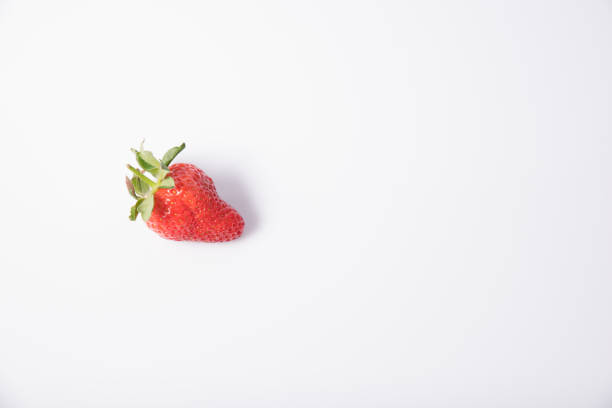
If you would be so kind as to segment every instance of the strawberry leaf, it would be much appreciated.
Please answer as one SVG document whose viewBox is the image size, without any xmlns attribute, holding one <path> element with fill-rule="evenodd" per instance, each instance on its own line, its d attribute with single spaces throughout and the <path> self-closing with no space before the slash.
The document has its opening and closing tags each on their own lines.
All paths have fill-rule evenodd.
<svg viewBox="0 0 612 408">
<path fill-rule="evenodd" d="M 126 180 L 125 178 L 127 189 L 131 196 L 137 199 L 139 199 L 138 198 L 135 192 L 135 188 L 131 180 L 126 176 Z"/>
<path fill-rule="evenodd" d="M 131 208 L 130 210 L 130 214 L 129 219 L 133 221 L 136 220 L 138 213 L 138 206 L 142 203 L 143 199 L 139 199 Z"/>
<path fill-rule="evenodd" d="M 163 157 L 161 161 L 162 165 L 167 166 L 171 165 L 170 164 L 174 159 L 185 147 L 185 143 L 183 143 L 179 146 L 177 146 L 173 147 L 166 152 Z"/>
<path fill-rule="evenodd" d="M 156 184 L 137 169 L 132 166 L 128 164 L 127 167 L 129 170 L 143 182 L 147 184 L 151 188 L 155 187 Z"/>
<path fill-rule="evenodd" d="M 166 177 L 166 178 L 162 180 L 159 186 L 160 188 L 169 189 L 176 187 L 174 181 L 172 177 Z"/>
<path fill-rule="evenodd" d="M 154 199 L 153 194 L 148 194 L 138 206 L 137 209 L 140 213 L 142 217 L 145 222 L 148 221 L 151 215 L 152 211 L 154 207 Z"/>
<path fill-rule="evenodd" d="M 159 179 L 162 179 L 167 176 L 166 175 L 170 173 L 170 171 L 166 169 L 160 168 L 162 169 L 158 169 L 150 170 L 150 173 L 154 176 Z"/>
<path fill-rule="evenodd" d="M 150 151 L 142 151 L 136 153 L 136 157 L 139 164 L 144 170 L 149 171 L 155 170 L 160 168 L 161 164 L 153 155 Z"/>
<path fill-rule="evenodd" d="M 131 180 L 132 183 L 134 187 L 136 194 L 143 196 L 149 191 L 150 187 L 145 183 L 138 177 L 137 176 L 133 176 Z"/>
</svg>

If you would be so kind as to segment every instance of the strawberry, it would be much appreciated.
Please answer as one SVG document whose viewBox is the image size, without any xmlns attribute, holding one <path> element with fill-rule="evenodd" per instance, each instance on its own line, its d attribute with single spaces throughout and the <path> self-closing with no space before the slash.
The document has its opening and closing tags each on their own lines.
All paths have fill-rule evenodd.
<svg viewBox="0 0 612 408">
<path fill-rule="evenodd" d="M 128 164 L 128 169 L 134 174 L 131 179 L 126 176 L 126 183 L 130 194 L 137 200 L 130 212 L 130 220 L 136 220 L 139 213 L 148 227 L 164 238 L 179 241 L 183 240 L 213 242 L 229 241 L 240 237 L 244 228 L 244 221 L 238 212 L 219 198 L 212 180 L 199 168 L 191 164 L 180 163 L 169 165 L 173 160 L 185 147 L 184 143 L 167 151 L 161 160 L 156 159 L 150 151 L 143 150 L 142 143 L 139 151 L 132 149 L 136 156 L 136 160 L 143 169 L 138 169 Z M 155 181 L 144 175 L 145 171 L 155 177 Z"/>
</svg>

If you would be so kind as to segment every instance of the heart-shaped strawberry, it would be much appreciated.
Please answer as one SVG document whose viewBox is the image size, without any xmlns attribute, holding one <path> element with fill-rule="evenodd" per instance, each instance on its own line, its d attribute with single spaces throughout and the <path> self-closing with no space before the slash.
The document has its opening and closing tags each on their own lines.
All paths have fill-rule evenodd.
<svg viewBox="0 0 612 408">
<path fill-rule="evenodd" d="M 139 213 L 148 227 L 166 239 L 214 242 L 229 241 L 240 237 L 244 228 L 244 220 L 236 210 L 219 198 L 212 180 L 199 168 L 191 164 L 181 163 L 170 165 L 171 161 L 185 148 L 185 143 L 169 150 L 161 160 L 157 160 L 150 151 L 144 151 L 142 147 L 139 151 L 134 150 L 138 162 L 142 169 L 140 170 L 128 165 L 134 176 L 126 179 L 129 192 L 137 201 L 131 210 L 130 219 L 134 221 Z M 153 181 L 143 173 L 150 172 L 157 180 Z"/>
</svg>

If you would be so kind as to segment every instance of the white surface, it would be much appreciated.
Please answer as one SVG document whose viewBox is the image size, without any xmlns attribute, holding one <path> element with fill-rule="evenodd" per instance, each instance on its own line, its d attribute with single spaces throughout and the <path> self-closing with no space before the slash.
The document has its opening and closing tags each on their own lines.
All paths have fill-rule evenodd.
<svg viewBox="0 0 612 408">
<path fill-rule="evenodd" d="M 434 2 L 372 1 L 268 2 L 1 0 L 0 5 L 0 129 L 3 169 L 0 281 L 0 408 L 166 407 L 610 407 L 612 403 L 612 160 L 612 9 L 610 1 Z M 122 184 L 130 151 L 144 137 L 156 153 L 185 140 L 187 149 L 178 160 L 196 163 L 213 177 L 222 196 L 244 214 L 248 229 L 240 241 L 219 245 L 168 242 L 126 217 L 131 201 Z"/>
</svg>

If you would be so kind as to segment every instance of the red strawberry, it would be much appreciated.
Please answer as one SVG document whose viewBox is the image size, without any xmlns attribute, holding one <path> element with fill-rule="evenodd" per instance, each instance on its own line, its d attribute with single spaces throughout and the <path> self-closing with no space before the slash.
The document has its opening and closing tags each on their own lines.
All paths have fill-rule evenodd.
<svg viewBox="0 0 612 408">
<path fill-rule="evenodd" d="M 202 170 L 191 164 L 180 163 L 169 166 L 170 163 L 185 146 L 184 142 L 182 145 L 171 149 L 165 154 L 162 160 L 158 160 L 148 151 L 144 151 L 141 146 L 140 151 L 133 150 L 143 171 L 128 165 L 134 176 L 126 179 L 129 192 L 137 201 L 131 210 L 130 219 L 135 220 L 140 212 L 148 227 L 166 239 L 214 242 L 229 241 L 240 237 L 244 228 L 244 221 L 238 212 L 219 198 L 212 180 Z M 145 170 L 158 179 L 154 181 L 144 175 Z"/>
</svg>

